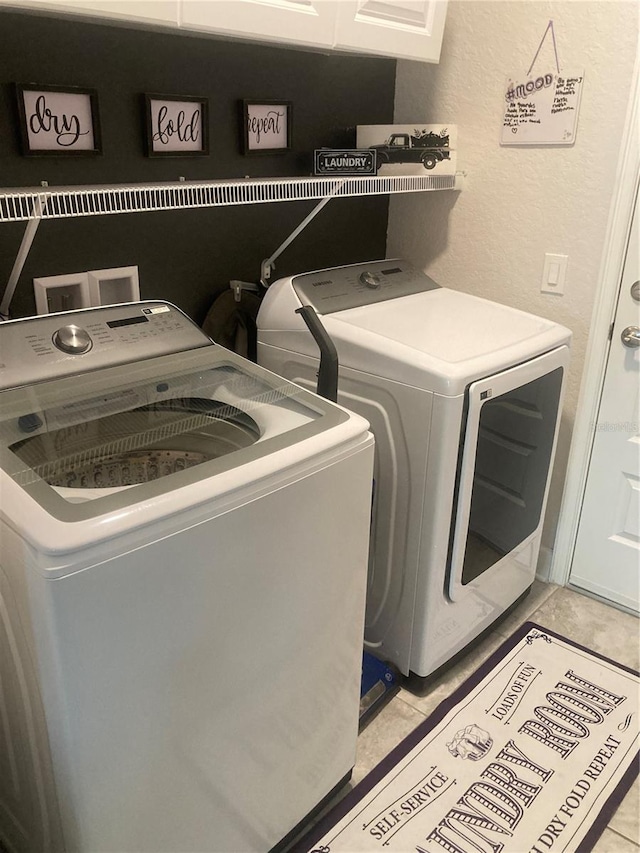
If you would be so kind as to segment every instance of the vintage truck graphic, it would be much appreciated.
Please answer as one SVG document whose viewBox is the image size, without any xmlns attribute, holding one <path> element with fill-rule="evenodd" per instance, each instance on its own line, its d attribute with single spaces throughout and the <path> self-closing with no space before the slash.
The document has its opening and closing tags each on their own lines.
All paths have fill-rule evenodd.
<svg viewBox="0 0 640 853">
<path fill-rule="evenodd" d="M 429 170 L 434 168 L 438 162 L 450 159 L 449 142 L 449 136 L 446 130 L 439 133 L 415 130 L 413 134 L 407 133 L 392 133 L 384 143 L 370 146 L 376 153 L 377 169 L 388 163 L 422 163 L 425 169 Z"/>
</svg>

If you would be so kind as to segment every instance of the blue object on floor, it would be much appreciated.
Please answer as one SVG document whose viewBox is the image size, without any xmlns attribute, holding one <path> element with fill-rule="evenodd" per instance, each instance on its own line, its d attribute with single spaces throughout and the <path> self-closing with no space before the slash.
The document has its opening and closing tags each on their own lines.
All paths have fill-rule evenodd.
<svg viewBox="0 0 640 853">
<path fill-rule="evenodd" d="M 392 666 L 380 660 L 373 655 L 365 651 L 363 657 L 361 684 L 360 712 L 359 723 L 360 730 L 387 704 L 400 689 L 399 674 Z"/>
</svg>

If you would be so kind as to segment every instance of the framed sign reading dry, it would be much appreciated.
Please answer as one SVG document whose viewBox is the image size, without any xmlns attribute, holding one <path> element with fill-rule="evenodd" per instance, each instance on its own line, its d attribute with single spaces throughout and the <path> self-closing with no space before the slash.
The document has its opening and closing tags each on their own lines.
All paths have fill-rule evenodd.
<svg viewBox="0 0 640 853">
<path fill-rule="evenodd" d="M 92 89 L 33 84 L 15 84 L 18 110 L 20 139 L 23 154 L 31 156 L 50 155 L 89 155 L 102 154 L 97 92 Z"/>
</svg>

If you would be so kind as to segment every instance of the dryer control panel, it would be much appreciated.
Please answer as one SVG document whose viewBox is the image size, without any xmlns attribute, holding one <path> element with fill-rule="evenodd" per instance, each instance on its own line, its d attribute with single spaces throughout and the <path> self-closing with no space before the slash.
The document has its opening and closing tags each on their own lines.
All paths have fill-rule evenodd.
<svg viewBox="0 0 640 853">
<path fill-rule="evenodd" d="M 33 383 L 196 348 L 213 344 L 209 338 L 179 309 L 166 302 L 149 301 L 145 302 L 106 306 L 21 319 L 0 324 L 0 389 L 29 385 Z"/>
<path fill-rule="evenodd" d="M 311 305 L 318 314 L 327 314 L 411 295 L 439 288 L 438 284 L 422 272 L 417 270 L 404 260 L 382 260 L 297 275 L 292 278 L 292 285 L 300 301 L 305 305 Z"/>
</svg>

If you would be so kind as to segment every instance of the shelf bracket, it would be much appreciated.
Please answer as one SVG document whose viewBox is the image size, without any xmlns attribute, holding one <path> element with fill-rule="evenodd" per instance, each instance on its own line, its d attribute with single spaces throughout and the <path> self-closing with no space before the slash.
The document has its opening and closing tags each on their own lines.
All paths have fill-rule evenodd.
<svg viewBox="0 0 640 853">
<path fill-rule="evenodd" d="M 28 220 L 19 250 L 7 283 L 0 307 L 0 321 L 8 320 L 10 315 L 9 308 L 22 271 L 43 215 L 47 202 L 47 194 L 42 194 L 34 198 L 31 213 L 31 218 Z"/>
<path fill-rule="evenodd" d="M 271 256 L 263 261 L 261 265 L 261 269 L 260 282 L 265 289 L 269 287 L 269 281 L 272 271 L 275 267 L 275 261 L 324 207 L 341 189 L 346 181 L 342 180 L 337 182 L 329 194 L 323 198 L 293 232 L 289 236 L 275 251 Z"/>
</svg>

